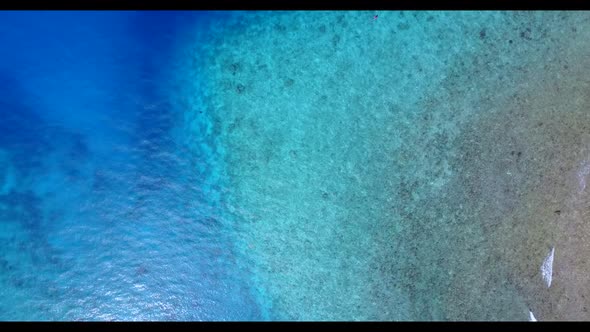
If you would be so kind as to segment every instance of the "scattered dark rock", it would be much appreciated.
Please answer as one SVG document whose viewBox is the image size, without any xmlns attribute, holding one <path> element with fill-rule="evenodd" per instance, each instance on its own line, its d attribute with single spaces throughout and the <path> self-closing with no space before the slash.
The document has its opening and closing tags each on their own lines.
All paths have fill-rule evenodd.
<svg viewBox="0 0 590 332">
<path fill-rule="evenodd" d="M 18 288 L 25 286 L 25 280 L 21 279 L 22 278 L 18 278 L 14 277 L 16 278 L 11 278 L 11 280 L 12 284 Z"/>
<path fill-rule="evenodd" d="M 485 29 L 481 29 L 479 33 L 480 39 L 485 39 L 486 35 L 486 33 Z"/>
<path fill-rule="evenodd" d="M 286 79 L 284 83 L 285 87 L 289 87 L 293 85 L 295 81 L 293 79 L 289 78 L 287 79 Z"/>
<path fill-rule="evenodd" d="M 325 33 L 326 31 L 326 27 L 325 25 L 321 25 L 319 28 L 319 30 L 321 33 Z"/>
<path fill-rule="evenodd" d="M 5 270 L 10 270 L 12 269 L 10 265 L 7 260 L 3 259 L 0 259 L 0 269 Z"/>
<path fill-rule="evenodd" d="M 337 19 L 337 23 L 341 25 L 343 27 L 347 27 L 347 22 L 343 19 L 345 18 L 344 15 L 339 15 Z"/>
<path fill-rule="evenodd" d="M 228 126 L 228 132 L 231 133 L 238 127 L 238 125 L 237 121 L 232 123 Z"/>
<path fill-rule="evenodd" d="M 520 36 L 522 38 L 528 40 L 532 40 L 531 33 L 531 29 L 529 28 L 527 28 L 523 31 L 521 31 Z"/>
<path fill-rule="evenodd" d="M 234 77 L 239 70 L 240 72 L 241 66 L 240 64 L 236 62 L 237 63 L 232 63 L 230 66 L 230 70 L 233 76 L 234 74 Z"/>
<path fill-rule="evenodd" d="M 558 215 L 562 214 L 561 213 L 561 210 L 555 210 L 554 213 Z"/>
<path fill-rule="evenodd" d="M 335 48 L 337 46 L 340 41 L 340 39 L 341 39 L 339 35 L 334 35 L 332 39 L 332 44 Z"/>
<path fill-rule="evenodd" d="M 275 27 L 276 30 L 280 32 L 285 32 L 287 30 L 286 26 L 285 26 L 281 24 L 276 24 Z"/>
<path fill-rule="evenodd" d="M 238 94 L 242 94 L 244 92 L 245 88 L 245 86 L 244 85 L 240 83 L 241 84 L 237 84 L 236 89 L 236 90 Z"/>
<path fill-rule="evenodd" d="M 399 23 L 397 26 L 399 30 L 408 30 L 410 27 L 411 26 L 407 23 Z"/>
</svg>

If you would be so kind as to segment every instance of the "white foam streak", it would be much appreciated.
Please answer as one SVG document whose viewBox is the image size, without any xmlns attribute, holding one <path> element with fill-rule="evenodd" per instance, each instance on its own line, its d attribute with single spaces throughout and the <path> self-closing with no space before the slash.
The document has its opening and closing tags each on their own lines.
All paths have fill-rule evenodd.
<svg viewBox="0 0 590 332">
<path fill-rule="evenodd" d="M 542 277 L 548 287 L 550 287 L 551 286 L 553 270 L 553 265 L 555 248 L 553 247 L 552 247 L 549 253 L 543 262 L 541 269 Z"/>
<path fill-rule="evenodd" d="M 537 322 L 537 320 L 532 312 L 532 311 L 529 310 L 529 321 L 533 322 Z"/>
<path fill-rule="evenodd" d="M 577 177 L 578 175 L 579 193 L 583 192 L 586 188 L 586 181 L 589 174 L 590 176 L 590 161 L 588 160 L 584 160 L 581 168 L 578 172 Z"/>
</svg>

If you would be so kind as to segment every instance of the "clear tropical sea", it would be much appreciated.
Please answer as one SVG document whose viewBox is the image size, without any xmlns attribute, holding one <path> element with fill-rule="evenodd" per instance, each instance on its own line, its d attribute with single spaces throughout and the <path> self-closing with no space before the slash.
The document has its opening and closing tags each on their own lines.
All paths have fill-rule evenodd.
<svg viewBox="0 0 590 332">
<path fill-rule="evenodd" d="M 590 241 L 588 179 L 590 171 L 590 12 L 400 12 L 388 11 L 238 12 L 29 12 L 0 12 L 0 310 L 0 320 L 531 320 L 590 320 Z"/>
</svg>

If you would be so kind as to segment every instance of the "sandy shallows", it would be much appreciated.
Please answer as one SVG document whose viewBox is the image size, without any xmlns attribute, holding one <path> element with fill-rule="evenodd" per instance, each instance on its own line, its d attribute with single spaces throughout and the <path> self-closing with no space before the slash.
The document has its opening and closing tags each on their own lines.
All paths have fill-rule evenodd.
<svg viewBox="0 0 590 332">
<path fill-rule="evenodd" d="M 583 193 L 576 193 L 576 173 L 588 150 L 587 81 L 584 76 L 589 52 L 590 16 L 584 13 L 404 12 L 280 12 L 272 13 L 241 13 L 212 25 L 210 43 L 195 48 L 195 77 L 199 77 L 199 95 L 203 105 L 186 119 L 206 118 L 226 166 L 227 189 L 222 196 L 240 231 L 237 249 L 255 264 L 255 274 L 276 319 L 527 320 L 529 308 L 539 320 L 587 317 L 583 305 L 586 285 L 581 277 L 588 267 L 576 258 L 584 250 Z M 539 268 L 551 245 L 556 247 L 554 283 L 549 291 L 543 288 Z"/>
</svg>

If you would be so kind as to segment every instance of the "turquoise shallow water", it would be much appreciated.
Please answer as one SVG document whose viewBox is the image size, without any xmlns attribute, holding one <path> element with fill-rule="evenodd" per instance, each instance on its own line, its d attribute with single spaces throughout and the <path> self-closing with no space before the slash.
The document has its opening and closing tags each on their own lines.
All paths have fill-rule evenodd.
<svg viewBox="0 0 590 332">
<path fill-rule="evenodd" d="M 587 234 L 582 209 L 571 204 L 588 139 L 583 75 L 585 64 L 587 21 L 586 13 L 503 12 L 269 12 L 241 14 L 212 24 L 213 42 L 194 46 L 200 56 L 192 72 L 208 78 L 193 85 L 200 98 L 187 122 L 195 124 L 207 119 L 222 156 L 228 188 L 223 202 L 241 229 L 236 245 L 245 257 L 253 257 L 253 271 L 276 320 L 528 320 L 532 311 L 538 319 L 578 319 L 585 317 L 583 293 L 585 264 L 576 259 L 585 249 L 584 240 L 571 241 L 572 234 Z M 547 288 L 540 268 L 547 254 L 555 247 L 555 274 L 562 277 Z"/>
<path fill-rule="evenodd" d="M 17 12 L 0 14 L 0 41 L 6 50 L 0 57 L 0 310 L 1 320 L 527 320 L 587 320 L 588 266 L 587 185 L 590 143 L 587 76 L 590 18 L 585 12 L 460 12 L 316 11 L 304 12 Z"/>
</svg>

